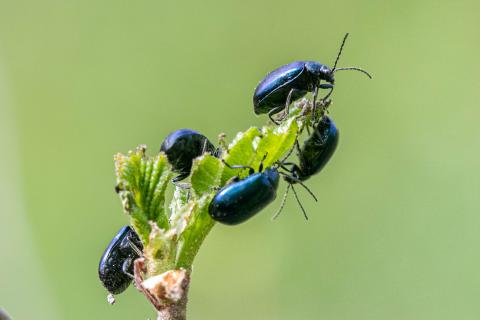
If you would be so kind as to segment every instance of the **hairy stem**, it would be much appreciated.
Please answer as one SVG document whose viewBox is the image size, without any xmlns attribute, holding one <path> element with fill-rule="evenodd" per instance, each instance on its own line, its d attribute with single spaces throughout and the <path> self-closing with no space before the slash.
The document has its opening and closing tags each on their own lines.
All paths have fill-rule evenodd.
<svg viewBox="0 0 480 320">
<path fill-rule="evenodd" d="M 157 320 L 186 320 L 187 295 L 185 295 L 184 299 L 178 303 L 169 305 L 160 310 L 157 311 Z"/>
</svg>

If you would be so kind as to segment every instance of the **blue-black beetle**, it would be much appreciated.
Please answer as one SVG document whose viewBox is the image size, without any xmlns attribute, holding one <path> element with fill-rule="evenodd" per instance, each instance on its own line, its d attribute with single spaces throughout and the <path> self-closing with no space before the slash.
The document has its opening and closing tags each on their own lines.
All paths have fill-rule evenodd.
<svg viewBox="0 0 480 320">
<path fill-rule="evenodd" d="M 290 102 L 300 98 L 309 92 L 313 93 L 313 106 L 316 106 L 316 100 L 318 93 L 318 89 L 330 89 L 329 93 L 322 99 L 325 100 L 329 97 L 333 90 L 335 81 L 334 76 L 335 72 L 343 70 L 354 70 L 362 72 L 371 78 L 371 75 L 366 71 L 357 67 L 337 68 L 337 64 L 348 35 L 347 33 L 344 38 L 332 69 L 325 65 L 314 61 L 296 61 L 280 67 L 268 74 L 258 85 L 255 90 L 253 97 L 254 110 L 257 115 L 267 113 L 271 120 L 275 123 L 277 123 L 271 116 L 289 107 Z M 327 83 L 320 83 L 324 81 Z"/>
<path fill-rule="evenodd" d="M 312 134 L 306 139 L 301 150 L 298 146 L 298 143 L 296 144 L 298 151 L 299 164 L 291 164 L 292 166 L 289 171 L 293 177 L 301 181 L 304 181 L 321 171 L 330 159 L 335 151 L 338 144 L 339 136 L 339 132 L 333 120 L 325 114 L 320 120 Z M 295 180 L 288 180 L 289 176 L 284 178 L 291 183 L 295 183 Z"/>
<path fill-rule="evenodd" d="M 189 129 L 181 129 L 173 132 L 166 137 L 161 146 L 160 151 L 163 151 L 166 155 L 172 167 L 173 171 L 180 174 L 172 180 L 175 182 L 182 180 L 188 176 L 191 170 L 193 159 L 201 155 L 206 152 L 209 152 L 215 154 L 216 150 L 213 144 L 203 135 L 196 131 Z"/>
<path fill-rule="evenodd" d="M 321 171 L 330 159 L 334 153 L 338 144 L 339 132 L 332 119 L 324 114 L 317 124 L 314 131 L 305 141 L 301 150 L 296 140 L 296 145 L 298 153 L 299 164 L 288 162 L 281 162 L 280 167 L 290 173 L 290 175 L 284 175 L 284 179 L 288 184 L 282 203 L 274 218 L 279 215 L 283 207 L 287 194 L 291 187 L 300 206 L 301 206 L 306 218 L 308 219 L 295 191 L 293 184 L 302 182 Z M 310 193 L 315 198 L 308 188 L 304 186 Z M 288 169 L 286 165 L 292 165 Z"/>
<path fill-rule="evenodd" d="M 284 176 L 290 187 L 294 183 L 298 183 L 304 187 L 313 197 L 317 201 L 315 196 L 300 180 L 293 176 L 279 171 L 277 166 L 268 168 L 263 171 L 263 160 L 260 165 L 257 173 L 255 173 L 253 168 L 246 166 L 231 166 L 224 162 L 229 167 L 235 169 L 246 168 L 250 169 L 248 178 L 239 181 L 237 177 L 234 180 L 219 190 L 212 200 L 209 206 L 209 214 L 215 220 L 222 223 L 230 225 L 235 225 L 244 222 L 259 212 L 275 199 L 278 187 L 280 175 Z M 294 189 L 296 198 L 306 218 L 307 216 L 304 209 L 299 200 Z"/>
<path fill-rule="evenodd" d="M 212 218 L 217 221 L 229 225 L 235 225 L 246 221 L 260 211 L 275 199 L 279 181 L 279 173 L 276 167 L 268 168 L 262 172 L 263 166 L 264 165 L 260 164 L 259 172 L 255 173 L 253 168 L 242 166 L 230 166 L 224 163 L 231 168 L 250 168 L 250 173 L 248 177 L 240 181 L 236 180 L 219 190 L 209 205 L 209 213 Z"/>
<path fill-rule="evenodd" d="M 124 226 L 120 230 L 110 243 L 103 254 L 100 261 L 98 271 L 99 279 L 107 290 L 112 294 L 119 294 L 126 290 L 132 281 L 133 269 L 133 262 L 142 255 L 143 246 L 138 236 L 133 229 L 128 226 Z"/>
</svg>

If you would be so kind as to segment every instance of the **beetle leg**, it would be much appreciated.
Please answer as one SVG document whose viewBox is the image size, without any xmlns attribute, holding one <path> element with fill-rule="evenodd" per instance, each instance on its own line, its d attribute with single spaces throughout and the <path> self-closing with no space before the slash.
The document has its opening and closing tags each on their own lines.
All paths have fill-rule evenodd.
<svg viewBox="0 0 480 320">
<path fill-rule="evenodd" d="M 330 89 L 330 90 L 322 99 L 322 101 L 326 101 L 332 93 L 333 92 L 334 86 L 330 84 L 324 84 L 319 86 L 321 87 L 319 88 L 324 89 Z"/>
<path fill-rule="evenodd" d="M 254 173 L 254 169 L 251 167 L 250 166 L 236 165 L 233 166 L 229 164 L 223 159 L 222 160 L 222 161 L 228 168 L 233 169 L 249 169 L 249 174 L 253 174 Z"/>
<path fill-rule="evenodd" d="M 124 261 L 122 265 L 122 269 L 123 273 L 127 275 L 133 279 L 134 279 L 134 275 L 129 272 L 129 269 L 132 264 L 132 259 L 130 258 Z"/>
<path fill-rule="evenodd" d="M 313 94 L 312 111 L 312 120 L 314 124 L 316 120 L 316 102 L 318 94 L 318 86 L 315 86 Z"/>
<path fill-rule="evenodd" d="M 136 254 L 140 257 L 144 256 L 143 255 L 143 254 L 142 250 L 135 245 L 129 238 L 127 238 L 128 242 L 129 245 Z"/>
<path fill-rule="evenodd" d="M 298 140 L 297 141 L 296 139 L 295 144 L 298 154 L 301 154 L 301 151 Z M 307 128 L 308 130 L 308 127 Z"/>
<path fill-rule="evenodd" d="M 288 116 L 289 112 L 289 107 L 291 103 L 291 99 L 293 94 L 296 89 L 292 88 L 289 92 L 289 93 L 286 100 L 285 109 L 285 113 L 284 118 L 286 118 Z"/>
<path fill-rule="evenodd" d="M 228 180 L 226 180 L 228 181 L 224 184 L 227 185 L 238 182 L 239 180 L 240 182 L 240 178 L 237 176 L 235 176 L 233 177 Z"/>
<path fill-rule="evenodd" d="M 258 172 L 262 172 L 263 170 L 263 163 L 267 157 L 268 156 L 268 152 L 266 152 L 259 165 L 259 167 Z M 251 174 L 254 172 L 249 173 Z"/>
<path fill-rule="evenodd" d="M 298 134 L 299 136 L 298 131 L 295 138 L 295 146 L 292 146 L 292 147 L 284 158 L 278 161 L 280 163 L 284 163 L 285 160 L 289 158 L 288 157 L 292 154 L 293 150 L 295 147 L 296 146 L 299 153 L 300 153 L 300 150 L 298 140 Z"/>
<path fill-rule="evenodd" d="M 180 173 L 179 175 L 172 179 L 172 182 L 175 184 L 180 181 L 188 177 L 189 173 Z"/>
<path fill-rule="evenodd" d="M 298 166 L 294 163 L 288 162 L 278 165 L 281 166 L 279 167 L 291 174 L 293 174 L 293 168 L 291 169 L 287 168 L 286 165 Z"/>
<path fill-rule="evenodd" d="M 277 107 L 273 109 L 268 112 L 268 115 L 270 119 L 275 125 L 279 125 L 280 123 L 274 119 L 273 120 L 273 115 L 274 115 L 279 112 L 284 108 L 282 105 L 281 107 Z"/>
<path fill-rule="evenodd" d="M 202 148 L 202 155 L 206 152 L 207 148 L 207 140 L 205 140 Z"/>
</svg>

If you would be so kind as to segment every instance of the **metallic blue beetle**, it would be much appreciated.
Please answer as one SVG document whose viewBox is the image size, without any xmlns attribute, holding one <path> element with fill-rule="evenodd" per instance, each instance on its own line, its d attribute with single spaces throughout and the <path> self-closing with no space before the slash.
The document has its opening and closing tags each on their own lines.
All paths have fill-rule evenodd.
<svg viewBox="0 0 480 320">
<path fill-rule="evenodd" d="M 128 225 L 120 229 L 120 230 L 110 243 L 103 254 L 100 261 L 98 271 L 99 279 L 107 290 L 112 294 L 119 294 L 126 290 L 132 281 L 133 269 L 133 262 L 142 255 L 143 246 L 138 236 Z"/>
<path fill-rule="evenodd" d="M 339 136 L 339 132 L 332 119 L 327 116 L 323 116 L 318 123 L 313 133 L 305 141 L 301 150 L 297 145 L 299 161 L 299 165 L 291 163 L 292 167 L 288 170 L 294 178 L 303 181 L 320 172 L 328 162 L 334 153 L 338 144 Z M 291 179 L 287 176 L 285 180 L 290 183 L 296 183 L 296 181 Z"/>
<path fill-rule="evenodd" d="M 281 162 L 280 167 L 291 174 L 289 175 L 284 174 L 284 179 L 288 184 L 286 191 L 279 209 L 274 216 L 274 219 L 281 213 L 287 197 L 288 193 L 291 188 L 307 220 L 308 218 L 295 190 L 294 184 L 299 183 L 311 194 L 313 198 L 317 201 L 315 195 L 301 182 L 308 179 L 312 176 L 320 172 L 328 162 L 335 151 L 338 144 L 339 132 L 332 119 L 324 115 L 317 124 L 314 131 L 305 141 L 301 150 L 296 140 L 296 145 L 298 153 L 299 164 L 288 162 Z M 292 167 L 287 168 L 288 164 Z"/>
<path fill-rule="evenodd" d="M 267 113 L 270 118 L 273 122 L 279 124 L 271 117 L 284 109 L 288 110 L 289 103 L 304 96 L 309 92 L 313 93 L 313 105 L 316 106 L 316 101 L 318 93 L 318 89 L 330 89 L 329 93 L 321 99 L 325 100 L 330 96 L 333 90 L 335 81 L 334 77 L 334 73 L 341 70 L 353 70 L 362 72 L 371 78 L 370 74 L 364 70 L 357 67 L 337 68 L 337 63 L 348 35 L 348 32 L 344 38 L 332 69 L 325 65 L 314 61 L 297 61 L 280 67 L 268 74 L 258 85 L 254 93 L 253 98 L 254 110 L 257 115 Z M 324 81 L 327 83 L 320 83 Z"/>
<path fill-rule="evenodd" d="M 276 192 L 279 182 L 279 173 L 277 168 L 268 168 L 263 172 L 254 173 L 252 168 L 250 174 L 246 179 L 234 182 L 223 187 L 215 196 L 209 206 L 209 213 L 212 218 L 217 221 L 229 225 L 235 225 L 246 221 L 264 208 L 276 198 Z M 238 168 L 241 166 L 235 166 L 231 168 Z"/>
<path fill-rule="evenodd" d="M 277 166 L 265 169 L 262 173 L 263 167 L 263 162 L 268 154 L 266 154 L 260 165 L 257 173 L 255 173 L 253 168 L 246 166 L 231 166 L 224 162 L 225 165 L 233 169 L 250 168 L 249 176 L 243 180 L 239 180 L 235 177 L 232 182 L 220 189 L 212 200 L 209 206 L 209 213 L 212 218 L 217 221 L 229 225 L 235 225 L 243 222 L 249 219 L 264 208 L 276 198 L 276 192 L 278 188 L 280 175 L 284 176 L 290 187 L 293 183 L 298 183 L 306 189 L 317 202 L 315 195 L 304 185 L 302 181 L 295 177 L 279 171 Z M 305 216 L 307 216 L 303 207 L 299 200 L 297 195 L 292 186 L 294 192 L 297 200 Z"/>
<path fill-rule="evenodd" d="M 201 155 L 206 152 L 209 152 L 215 154 L 216 150 L 213 144 L 203 135 L 196 131 L 188 129 L 181 129 L 173 132 L 166 137 L 161 146 L 160 151 L 163 151 L 166 155 L 172 167 L 173 171 L 180 174 L 172 180 L 175 182 L 185 179 L 189 175 L 191 170 L 193 159 Z"/>
</svg>

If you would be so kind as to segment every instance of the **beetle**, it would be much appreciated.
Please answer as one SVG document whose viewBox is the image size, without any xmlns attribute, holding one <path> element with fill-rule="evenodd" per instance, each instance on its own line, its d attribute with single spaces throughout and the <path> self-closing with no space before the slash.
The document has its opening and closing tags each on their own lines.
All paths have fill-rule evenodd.
<svg viewBox="0 0 480 320">
<path fill-rule="evenodd" d="M 298 142 L 296 145 L 298 150 L 299 165 L 290 163 L 292 166 L 290 170 L 288 170 L 296 179 L 303 181 L 320 172 L 328 162 L 334 153 L 338 144 L 339 136 L 339 132 L 333 120 L 329 116 L 323 115 L 312 134 L 306 139 L 301 150 L 298 146 Z M 290 183 L 295 183 L 295 181 L 291 179 Z M 289 179 L 287 176 L 285 179 Z"/>
<path fill-rule="evenodd" d="M 177 182 L 186 178 L 190 173 L 193 161 L 196 157 L 200 156 L 206 152 L 209 152 L 215 154 L 216 150 L 213 144 L 203 135 L 196 131 L 189 129 L 180 129 L 169 134 L 164 140 L 161 145 L 160 151 L 163 151 L 166 155 L 172 167 L 173 171 L 180 174 L 171 181 Z"/>
<path fill-rule="evenodd" d="M 124 226 L 111 241 L 102 256 L 99 263 L 98 271 L 99 279 L 110 294 L 119 294 L 126 290 L 132 281 L 133 275 L 133 261 L 143 255 L 142 254 L 143 246 L 138 236 L 132 228 L 128 226 Z"/>
<path fill-rule="evenodd" d="M 299 180 L 295 177 L 291 176 L 279 171 L 276 166 L 266 168 L 262 173 L 263 167 L 263 161 L 267 155 L 264 158 L 260 164 L 258 172 L 254 174 L 254 169 L 247 166 L 231 166 L 225 162 L 223 163 L 230 168 L 234 169 L 249 168 L 249 176 L 243 180 L 239 180 L 236 176 L 232 182 L 220 189 L 213 198 L 208 209 L 210 216 L 215 220 L 224 224 L 231 225 L 239 224 L 249 219 L 259 212 L 276 198 L 276 192 L 278 188 L 280 175 L 289 177 L 287 181 L 290 185 L 292 181 L 299 183 L 309 191 L 316 201 L 316 198 L 306 186 Z M 297 200 L 306 217 L 304 209 L 297 196 Z"/>
<path fill-rule="evenodd" d="M 243 222 L 249 219 L 264 208 L 276 198 L 276 192 L 279 182 L 279 173 L 277 168 L 268 168 L 261 172 L 263 165 L 260 163 L 259 172 L 255 173 L 253 168 L 242 166 L 231 166 L 224 162 L 229 167 L 234 169 L 245 168 L 250 168 L 249 177 L 239 181 L 238 178 L 234 178 L 232 183 L 228 184 L 219 190 L 214 197 L 211 202 L 208 209 L 210 216 L 217 221 L 229 225 L 235 225 Z"/>
<path fill-rule="evenodd" d="M 297 61 L 287 64 L 276 69 L 267 75 L 256 87 L 253 97 L 254 111 L 257 115 L 266 113 L 275 124 L 279 124 L 272 116 L 283 110 L 287 110 L 291 102 L 304 96 L 310 91 L 313 95 L 313 106 L 316 106 L 316 101 L 319 89 L 328 89 L 330 90 L 322 100 L 326 100 L 330 96 L 333 91 L 335 82 L 334 73 L 343 70 L 353 70 L 361 72 L 372 78 L 368 72 L 358 67 L 351 67 L 337 68 L 337 64 L 343 49 L 346 40 L 349 34 L 347 33 L 344 37 L 335 61 L 333 68 L 315 61 Z M 320 83 L 323 81 L 327 83 Z"/>
<path fill-rule="evenodd" d="M 291 174 L 283 176 L 288 185 L 280 208 L 274 216 L 274 220 L 278 216 L 283 208 L 289 190 L 291 187 L 298 202 L 298 197 L 293 185 L 299 183 L 308 179 L 312 176 L 319 173 L 326 165 L 334 153 L 338 144 L 339 136 L 339 132 L 333 120 L 329 117 L 324 115 L 317 124 L 314 131 L 305 141 L 301 150 L 296 140 L 296 145 L 298 153 L 299 163 L 298 165 L 294 163 L 280 161 L 280 167 Z M 292 166 L 289 168 L 285 167 L 288 165 Z M 305 214 L 307 220 L 308 218 Z"/>
</svg>

